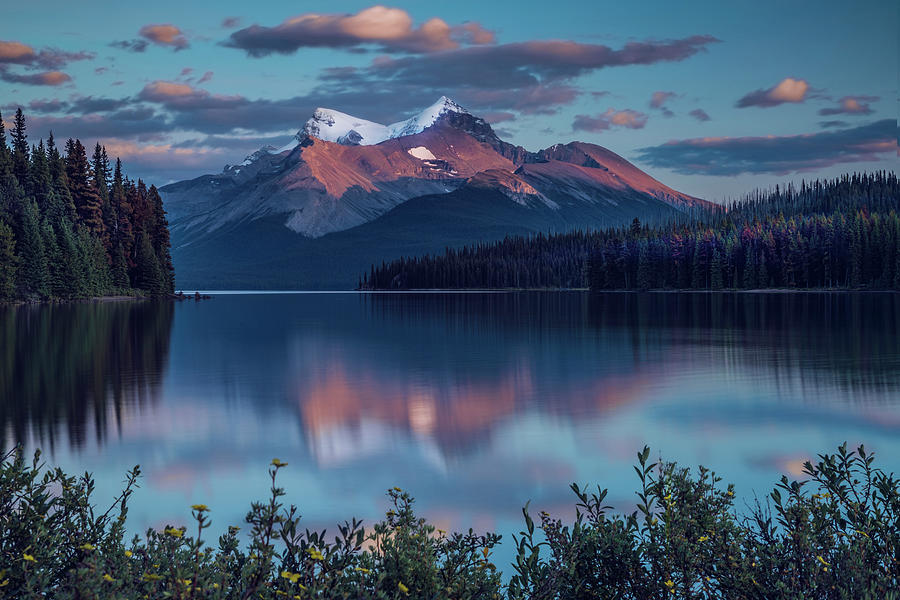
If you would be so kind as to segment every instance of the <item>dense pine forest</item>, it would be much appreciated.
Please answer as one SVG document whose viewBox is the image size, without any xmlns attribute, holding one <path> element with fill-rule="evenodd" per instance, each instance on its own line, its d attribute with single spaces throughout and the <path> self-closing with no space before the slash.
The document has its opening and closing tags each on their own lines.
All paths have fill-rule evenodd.
<svg viewBox="0 0 900 600">
<path fill-rule="evenodd" d="M 446 250 L 444 255 L 401 259 L 375 267 L 360 280 L 360 289 L 566 288 L 590 287 L 597 290 L 686 289 L 704 290 L 786 288 L 900 289 L 900 184 L 894 173 L 879 172 L 871 174 L 852 174 L 828 181 L 803 182 L 799 188 L 792 185 L 764 192 L 759 191 L 727 206 L 687 216 L 683 220 L 653 227 L 642 225 L 637 219 L 628 227 L 525 238 L 511 237 L 499 242 Z"/>
<path fill-rule="evenodd" d="M 51 131 L 46 143 L 29 144 L 24 114 L 18 108 L 10 134 L 11 146 L 7 145 L 5 128 L 0 118 L 0 300 L 26 300 L 71 299 L 120 294 L 165 295 L 174 292 L 174 270 L 171 258 L 168 226 L 161 198 L 155 186 L 147 187 L 143 181 L 133 181 L 123 174 L 121 161 L 117 159 L 113 168 L 104 147 L 97 143 L 90 161 L 82 142 L 70 138 L 61 153 Z"/>
</svg>

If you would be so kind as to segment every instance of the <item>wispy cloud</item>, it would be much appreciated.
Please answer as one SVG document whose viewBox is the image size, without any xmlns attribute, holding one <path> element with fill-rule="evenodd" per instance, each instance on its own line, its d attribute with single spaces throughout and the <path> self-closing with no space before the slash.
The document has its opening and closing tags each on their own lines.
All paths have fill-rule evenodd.
<svg viewBox="0 0 900 600">
<path fill-rule="evenodd" d="M 688 114 L 695 119 L 700 122 L 706 122 L 711 120 L 711 118 L 706 111 L 700 108 L 698 108 L 690 111 Z"/>
<path fill-rule="evenodd" d="M 163 24 L 150 24 L 142 26 L 138 33 L 139 37 L 131 40 L 113 41 L 110 46 L 124 50 L 140 53 L 145 51 L 151 44 L 171 48 L 175 51 L 183 50 L 189 47 L 188 39 L 180 28 L 170 23 Z"/>
<path fill-rule="evenodd" d="M 649 117 L 645 114 L 631 109 L 617 110 L 610 108 L 602 114 L 594 116 L 580 114 L 575 117 L 572 126 L 573 130 L 577 131 L 598 132 L 605 131 L 615 127 L 620 127 L 632 129 L 642 129 L 646 124 Z"/>
<path fill-rule="evenodd" d="M 818 111 L 819 115 L 825 116 L 841 114 L 856 115 L 867 115 L 874 112 L 869 103 L 879 100 L 878 96 L 846 96 L 839 99 L 836 106 L 824 108 Z"/>
<path fill-rule="evenodd" d="M 684 174 L 717 175 L 737 175 L 743 173 L 767 173 L 782 174 L 814 170 L 838 164 L 879 160 L 897 152 L 897 121 L 888 119 L 853 128 L 799 135 L 752 137 L 712 137 L 675 140 L 659 145 L 639 149 L 638 154 L 641 161 L 654 167 L 665 168 Z"/>
<path fill-rule="evenodd" d="M 737 101 L 736 107 L 742 108 L 755 106 L 765 108 L 777 106 L 786 103 L 799 103 L 805 100 L 810 89 L 808 82 L 802 79 L 796 79 L 788 77 L 769 89 L 760 89 L 747 94 Z"/>
</svg>

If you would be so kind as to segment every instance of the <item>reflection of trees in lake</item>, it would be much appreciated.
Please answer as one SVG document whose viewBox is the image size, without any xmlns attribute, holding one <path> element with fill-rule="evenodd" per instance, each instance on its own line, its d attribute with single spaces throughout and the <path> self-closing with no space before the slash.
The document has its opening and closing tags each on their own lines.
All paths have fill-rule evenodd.
<svg viewBox="0 0 900 600">
<path fill-rule="evenodd" d="M 664 342 L 688 361 L 706 360 L 722 365 L 726 371 L 748 370 L 768 371 L 767 379 L 776 381 L 780 389 L 811 401 L 819 401 L 818 391 L 831 387 L 832 400 L 864 401 L 887 397 L 900 389 L 900 293 L 811 292 L 807 293 L 604 293 L 592 295 L 589 314 L 592 325 L 599 329 L 628 326 L 635 349 Z M 840 398 L 834 396 L 834 389 L 841 391 Z"/>
<path fill-rule="evenodd" d="M 31 438 L 39 445 L 49 449 L 54 446 L 61 428 L 65 428 L 70 443 L 75 447 L 83 446 L 90 421 L 99 441 L 107 435 L 111 418 L 118 422 L 127 406 L 139 405 L 156 398 L 168 355 L 174 308 L 170 302 L 129 301 L 51 305 L 21 306 L 0 308 L 0 431 L 4 446 Z"/>
</svg>

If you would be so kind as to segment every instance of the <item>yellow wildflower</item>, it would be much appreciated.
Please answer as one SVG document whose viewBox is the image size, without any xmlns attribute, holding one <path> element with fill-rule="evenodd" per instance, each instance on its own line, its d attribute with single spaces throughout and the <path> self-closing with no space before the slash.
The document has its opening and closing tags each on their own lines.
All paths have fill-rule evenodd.
<svg viewBox="0 0 900 600">
<path fill-rule="evenodd" d="M 103 580 L 109 582 L 114 582 L 115 580 L 112 576 L 107 573 L 102 576 Z"/>
<path fill-rule="evenodd" d="M 203 504 L 193 504 L 191 507 L 193 510 L 201 512 L 209 511 L 209 509 L 207 505 Z"/>
<path fill-rule="evenodd" d="M 182 538 L 184 533 L 181 529 L 173 528 L 166 528 L 164 532 L 166 534 L 176 538 Z"/>
<path fill-rule="evenodd" d="M 318 549 L 314 548 L 309 548 L 311 549 L 307 549 L 307 552 L 313 560 L 324 560 L 324 556 L 322 554 Z"/>
<path fill-rule="evenodd" d="M 78 547 L 81 549 L 85 551 L 92 551 L 96 548 L 91 544 L 89 543 L 85 543 Z"/>
<path fill-rule="evenodd" d="M 281 572 L 281 577 L 288 579 L 292 583 L 297 583 L 300 577 L 300 573 L 292 573 L 286 570 Z"/>
<path fill-rule="evenodd" d="M 669 592 L 674 593 L 674 582 L 670 579 L 663 583 L 669 591 Z"/>
<path fill-rule="evenodd" d="M 709 540 L 710 539 L 709 536 L 703 535 L 705 536 L 701 536 L 698 540 L 698 542 L 704 542 Z"/>
<path fill-rule="evenodd" d="M 125 558 L 130 558 L 133 556 L 133 552 L 129 550 L 125 550 L 123 554 L 127 557 Z"/>
<path fill-rule="evenodd" d="M 408 595 L 409 593 L 409 588 L 401 582 L 398 582 L 398 588 L 403 594 Z"/>
<path fill-rule="evenodd" d="M 355 571 L 362 573 L 367 574 L 371 572 L 369 569 L 360 567 L 355 567 Z"/>
<path fill-rule="evenodd" d="M 144 581 L 156 581 L 161 579 L 163 578 L 159 575 L 150 573 L 145 573 L 142 577 Z"/>
<path fill-rule="evenodd" d="M 191 582 L 191 580 L 189 579 L 180 579 L 179 582 L 186 586 L 190 586 Z"/>
<path fill-rule="evenodd" d="M 23 559 L 28 562 L 37 562 L 34 556 L 26 553 L 23 553 Z"/>
<path fill-rule="evenodd" d="M 822 565 L 826 567 L 830 566 L 830 563 L 829 563 L 820 555 L 819 554 L 816 558 Z"/>
<path fill-rule="evenodd" d="M 271 462 L 271 464 L 277 468 L 280 467 L 284 467 L 288 466 L 288 462 L 283 462 L 277 458 L 273 458 Z"/>
<path fill-rule="evenodd" d="M 5 579 L 1 582 L 0 583 L 0 588 L 7 586 L 9 583 L 9 579 Z"/>
<path fill-rule="evenodd" d="M 400 492 L 402 492 L 402 489 L 399 487 L 395 486 L 394 485 L 393 490 L 399 493 Z"/>
</svg>

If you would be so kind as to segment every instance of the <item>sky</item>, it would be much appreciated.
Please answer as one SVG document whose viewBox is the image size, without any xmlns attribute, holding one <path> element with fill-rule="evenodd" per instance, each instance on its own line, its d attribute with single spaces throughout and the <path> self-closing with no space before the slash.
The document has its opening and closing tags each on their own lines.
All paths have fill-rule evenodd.
<svg viewBox="0 0 900 600">
<path fill-rule="evenodd" d="M 36 0 L 5 8 L 0 33 L 0 110 L 7 128 L 17 106 L 26 111 L 29 139 L 77 137 L 91 147 L 98 140 L 123 161 L 127 173 L 158 185 L 220 171 L 266 144 L 284 145 L 320 105 L 386 124 L 405 119 L 445 95 L 489 121 L 502 138 L 531 150 L 576 140 L 599 144 L 625 157 L 661 181 L 685 193 L 717 201 L 736 198 L 755 188 L 854 171 L 896 169 L 899 66 L 897 0 L 639 1 L 558 0 L 554 2 L 459 0 L 448 4 L 410 0 L 383 5 L 355 1 L 173 2 L 127 3 Z"/>
</svg>

